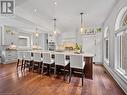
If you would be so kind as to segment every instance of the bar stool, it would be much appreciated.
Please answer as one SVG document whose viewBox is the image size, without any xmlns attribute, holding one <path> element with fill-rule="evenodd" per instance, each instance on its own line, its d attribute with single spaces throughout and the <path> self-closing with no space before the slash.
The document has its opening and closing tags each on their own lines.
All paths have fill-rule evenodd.
<svg viewBox="0 0 127 95">
<path fill-rule="evenodd" d="M 58 66 L 62 66 L 64 69 L 64 76 L 63 80 L 65 80 L 65 71 L 67 68 L 68 65 L 69 67 L 69 60 L 66 60 L 66 56 L 64 54 L 60 54 L 59 52 L 59 54 L 55 53 L 55 65 L 54 74 L 56 74 L 56 70 Z"/>
<path fill-rule="evenodd" d="M 38 67 L 38 74 L 40 71 L 40 69 L 43 61 L 42 56 L 43 55 L 39 52 L 33 52 L 33 72 L 35 68 Z"/>
<path fill-rule="evenodd" d="M 84 59 L 82 55 L 77 55 L 73 54 L 75 55 L 70 55 L 70 74 L 69 83 L 71 81 L 72 71 L 77 70 L 75 71 L 80 70 L 81 70 L 82 80 L 82 85 L 83 87 L 83 82 L 84 72 L 84 68 L 85 64 Z"/>
<path fill-rule="evenodd" d="M 32 69 L 33 69 L 33 65 L 32 62 L 33 64 L 32 60 L 33 62 L 32 56 L 32 52 L 30 51 L 25 51 L 24 54 L 24 69 L 27 68 L 29 68 L 29 72 L 31 68 Z"/>
<path fill-rule="evenodd" d="M 52 65 L 54 64 L 54 60 L 49 52 L 44 52 L 42 53 L 43 57 L 43 61 L 42 68 L 42 74 L 44 70 L 44 66 L 45 64 L 48 65 L 48 74 L 50 72 L 51 66 Z"/>
<path fill-rule="evenodd" d="M 22 71 L 24 65 L 24 63 L 23 65 L 24 59 L 24 55 L 22 51 L 18 51 L 17 53 L 18 57 L 17 68 L 17 70 L 20 66 Z"/>
</svg>

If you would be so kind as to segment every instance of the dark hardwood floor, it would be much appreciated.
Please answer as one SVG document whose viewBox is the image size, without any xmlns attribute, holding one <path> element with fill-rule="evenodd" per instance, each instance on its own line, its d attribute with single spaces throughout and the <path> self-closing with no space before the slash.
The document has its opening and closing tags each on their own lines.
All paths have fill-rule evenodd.
<svg viewBox="0 0 127 95">
<path fill-rule="evenodd" d="M 113 79 L 107 74 L 105 72 L 104 68 L 101 66 L 95 65 L 93 66 L 94 70 L 94 74 L 93 79 L 94 80 L 84 79 L 84 85 L 82 88 L 81 83 L 81 79 L 77 77 L 72 77 L 72 79 L 71 83 L 70 83 L 63 81 L 62 77 L 56 78 L 52 77 L 54 76 L 43 75 L 43 76 L 36 73 L 25 71 L 27 72 L 21 72 L 20 69 L 17 73 L 16 68 L 16 64 L 11 64 L 9 65 L 0 65 L 0 95 L 125 95 L 125 94 Z"/>
</svg>

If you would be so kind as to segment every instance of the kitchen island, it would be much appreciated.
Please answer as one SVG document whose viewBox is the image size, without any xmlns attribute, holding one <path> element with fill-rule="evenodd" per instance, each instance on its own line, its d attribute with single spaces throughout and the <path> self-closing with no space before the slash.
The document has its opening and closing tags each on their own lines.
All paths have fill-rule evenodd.
<svg viewBox="0 0 127 95">
<path fill-rule="evenodd" d="M 75 53 L 76 52 L 64 51 L 64 52 L 62 51 L 62 52 L 55 52 L 55 51 L 43 51 L 43 50 L 34 50 L 34 51 L 27 51 L 27 52 L 31 52 L 31 53 L 38 52 L 38 53 L 42 53 L 43 54 L 43 53 L 50 53 L 52 55 L 52 57 L 56 57 L 54 56 L 56 53 L 59 54 L 60 53 L 61 54 L 62 53 L 62 54 L 65 54 L 66 58 L 69 59 L 69 57 L 70 55 L 82 55 L 84 57 L 84 61 L 85 61 L 85 68 L 84 69 L 85 78 L 88 78 L 88 79 L 93 79 L 93 57 L 95 56 L 93 54 L 88 54 L 88 53 Z M 21 51 L 20 51 L 21 52 Z M 23 52 L 23 51 L 22 52 Z M 25 51 L 26 52 L 26 51 Z M 33 54 L 32 55 L 33 55 Z"/>
</svg>

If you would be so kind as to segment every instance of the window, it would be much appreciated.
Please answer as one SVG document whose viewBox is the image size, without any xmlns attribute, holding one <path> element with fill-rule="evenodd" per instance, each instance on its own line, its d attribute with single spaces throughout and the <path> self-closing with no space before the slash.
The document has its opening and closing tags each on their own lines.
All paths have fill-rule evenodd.
<svg viewBox="0 0 127 95">
<path fill-rule="evenodd" d="M 117 69 L 124 74 L 127 74 L 127 7 L 124 8 L 120 10 L 122 11 L 119 12 L 116 22 L 116 26 L 118 27 L 115 27 L 115 31 L 116 29 L 115 34 L 115 63 L 116 63 L 115 65 L 116 69 Z"/>
<path fill-rule="evenodd" d="M 127 11 L 123 16 L 121 22 L 121 27 L 126 26 L 127 24 Z"/>
<path fill-rule="evenodd" d="M 124 73 L 125 73 L 127 66 L 127 28 L 123 29 L 125 30 L 120 31 L 117 33 L 116 34 L 116 38 L 115 36 L 116 40 L 116 48 L 117 46 L 116 52 L 116 57 L 117 55 L 116 59 L 117 57 L 116 61 L 117 65 L 116 63 L 116 68 L 123 72 Z"/>
<path fill-rule="evenodd" d="M 106 27 L 104 33 L 104 60 L 109 66 L 109 31 L 108 27 Z"/>
</svg>

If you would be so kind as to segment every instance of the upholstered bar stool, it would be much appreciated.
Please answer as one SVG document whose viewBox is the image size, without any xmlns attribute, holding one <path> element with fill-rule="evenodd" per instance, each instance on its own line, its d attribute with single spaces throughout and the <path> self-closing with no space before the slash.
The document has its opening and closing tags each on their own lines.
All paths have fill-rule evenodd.
<svg viewBox="0 0 127 95">
<path fill-rule="evenodd" d="M 32 60 L 33 62 L 32 56 L 32 52 L 30 51 L 24 51 L 24 63 L 25 61 L 24 65 L 24 69 L 27 68 L 29 68 L 29 72 L 31 68 L 32 70 L 33 68 Z"/>
<path fill-rule="evenodd" d="M 18 57 L 17 55 L 18 60 L 17 65 L 17 70 L 20 66 L 22 71 L 24 64 L 24 55 L 23 51 L 18 51 L 17 53 Z"/>
<path fill-rule="evenodd" d="M 42 53 L 43 57 L 43 61 L 42 68 L 42 74 L 44 70 L 44 65 L 47 65 L 48 71 L 49 74 L 51 68 L 51 64 L 52 66 L 54 64 L 54 60 L 51 55 L 52 54 L 48 52 L 44 52 Z"/>
<path fill-rule="evenodd" d="M 78 54 L 80 55 L 76 54 L 72 54 L 74 55 L 70 55 L 70 72 L 69 83 L 71 81 L 72 71 L 77 70 L 75 71 L 80 70 L 81 70 L 82 80 L 82 85 L 83 87 L 83 82 L 84 72 L 84 68 L 85 64 L 83 55 Z"/>
<path fill-rule="evenodd" d="M 66 56 L 65 55 L 61 53 L 62 54 L 58 53 L 55 53 L 55 65 L 54 74 L 56 74 L 57 68 L 58 66 L 62 66 L 64 70 L 64 76 L 63 80 L 65 80 L 65 71 L 67 68 L 68 65 L 69 67 L 69 60 L 66 60 Z"/>
<path fill-rule="evenodd" d="M 40 69 L 43 61 L 41 52 L 35 51 L 37 52 L 33 52 L 33 72 L 36 67 L 38 68 L 38 74 L 40 71 Z"/>
</svg>

